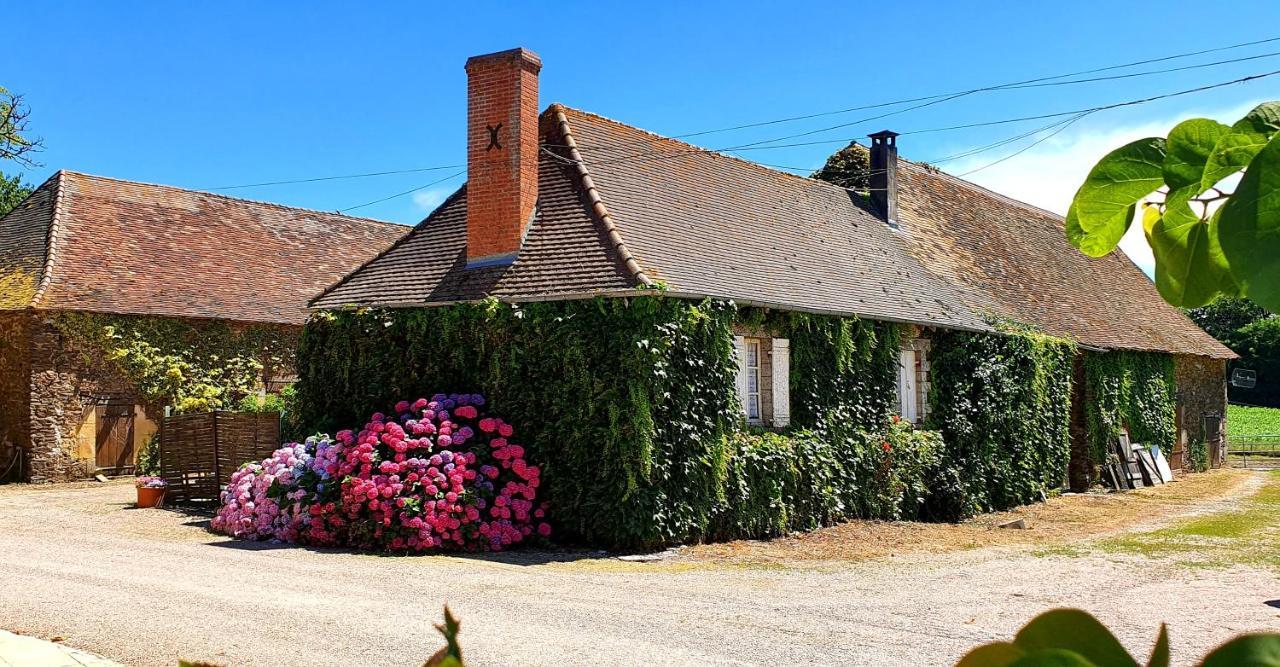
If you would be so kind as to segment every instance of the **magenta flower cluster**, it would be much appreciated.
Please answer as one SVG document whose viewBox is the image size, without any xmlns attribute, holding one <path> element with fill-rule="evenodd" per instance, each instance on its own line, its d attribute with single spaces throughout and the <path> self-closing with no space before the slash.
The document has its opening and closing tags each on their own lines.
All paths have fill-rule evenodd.
<svg viewBox="0 0 1280 667">
<path fill-rule="evenodd" d="M 364 549 L 409 552 L 436 550 L 490 551 L 503 549 L 535 536 L 546 537 L 551 533 L 544 506 L 536 501 L 541 469 L 526 462 L 524 448 L 510 441 L 515 429 L 497 417 L 481 415 L 484 399 L 478 395 L 439 395 L 395 405 L 394 415 L 375 414 L 360 432 L 342 431 L 333 438 L 319 436 L 282 448 L 260 463 L 248 463 L 235 474 L 222 494 L 222 504 L 211 525 L 217 531 L 244 539 L 271 539 L 317 545 L 346 545 Z"/>
</svg>

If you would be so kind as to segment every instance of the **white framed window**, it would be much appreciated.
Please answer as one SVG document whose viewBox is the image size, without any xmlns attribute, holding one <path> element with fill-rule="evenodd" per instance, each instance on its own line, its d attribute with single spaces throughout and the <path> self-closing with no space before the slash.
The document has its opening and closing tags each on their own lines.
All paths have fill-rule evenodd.
<svg viewBox="0 0 1280 667">
<path fill-rule="evenodd" d="M 912 423 L 917 422 L 919 417 L 916 370 L 917 370 L 917 351 L 912 349 L 902 349 L 900 353 L 900 362 L 898 388 L 898 396 L 899 416 L 903 419 Z"/>
<path fill-rule="evenodd" d="M 760 381 L 761 377 L 761 340 L 748 338 L 744 340 L 745 351 L 746 391 L 744 406 L 748 422 L 755 423 L 762 422 Z"/>
</svg>

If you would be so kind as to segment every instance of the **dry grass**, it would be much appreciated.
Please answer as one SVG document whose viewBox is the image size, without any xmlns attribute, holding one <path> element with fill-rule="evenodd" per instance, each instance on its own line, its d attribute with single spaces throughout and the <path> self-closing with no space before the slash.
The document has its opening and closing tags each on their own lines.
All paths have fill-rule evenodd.
<svg viewBox="0 0 1280 667">
<path fill-rule="evenodd" d="M 917 553 L 943 553 L 989 546 L 1027 545 L 1050 549 L 1069 549 L 1073 544 L 1131 529 L 1147 523 L 1172 519 L 1192 511 L 1205 502 L 1241 494 L 1252 473 L 1238 470 L 1225 469 L 1185 476 L 1170 484 L 1121 494 L 1107 493 L 1066 494 L 1041 503 L 981 516 L 960 524 L 854 521 L 821 530 L 768 541 L 747 540 L 693 546 L 683 550 L 678 560 L 708 561 L 749 566 L 783 566 L 801 561 L 849 561 Z M 1023 518 L 1029 526 L 1027 530 L 1001 529 L 998 525 Z"/>
</svg>

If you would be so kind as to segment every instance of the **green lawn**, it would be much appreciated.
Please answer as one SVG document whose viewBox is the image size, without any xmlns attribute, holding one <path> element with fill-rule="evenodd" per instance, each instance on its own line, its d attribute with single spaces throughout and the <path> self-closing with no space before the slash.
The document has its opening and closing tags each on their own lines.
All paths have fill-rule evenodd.
<svg viewBox="0 0 1280 667">
<path fill-rule="evenodd" d="M 1230 438 L 1235 439 L 1245 438 L 1258 435 L 1280 435 L 1280 409 L 1273 408 L 1246 407 L 1234 405 L 1228 405 L 1228 434 Z"/>
<path fill-rule="evenodd" d="M 1147 558 L 1167 558 L 1189 567 L 1227 567 L 1240 564 L 1260 565 L 1280 569 L 1280 555 L 1275 548 L 1276 540 L 1280 539 L 1280 471 L 1269 472 L 1261 490 L 1245 500 L 1235 509 L 1184 520 L 1166 528 L 1148 532 L 1131 534 L 1103 541 L 1099 545 L 1104 552 L 1137 554 Z"/>
</svg>

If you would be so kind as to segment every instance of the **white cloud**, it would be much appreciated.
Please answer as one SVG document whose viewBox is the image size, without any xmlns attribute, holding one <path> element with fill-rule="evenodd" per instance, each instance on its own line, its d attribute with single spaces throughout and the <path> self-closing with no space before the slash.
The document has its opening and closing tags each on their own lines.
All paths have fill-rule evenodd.
<svg viewBox="0 0 1280 667">
<path fill-rule="evenodd" d="M 1101 119 L 1086 119 L 1024 153 L 964 178 L 997 192 L 1061 214 L 1065 213 L 1076 190 L 1094 164 L 1106 153 L 1126 143 L 1148 136 L 1165 136 L 1175 124 L 1189 118 L 1206 116 L 1227 124 L 1235 122 L 1258 103 L 1252 103 L 1226 108 L 1196 110 L 1128 125 L 1108 125 Z M 1154 259 L 1139 224 L 1133 224 L 1120 243 L 1121 249 L 1150 276 L 1154 271 Z M 942 166 L 948 173 L 959 174 L 986 165 L 1033 140 L 1029 139 L 1000 150 L 980 154 Z"/>
<path fill-rule="evenodd" d="M 444 201 L 452 191 L 444 188 L 436 188 L 417 192 L 412 195 L 412 199 L 415 205 L 424 213 L 430 213 Z"/>
</svg>

